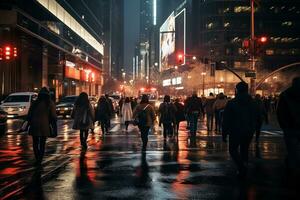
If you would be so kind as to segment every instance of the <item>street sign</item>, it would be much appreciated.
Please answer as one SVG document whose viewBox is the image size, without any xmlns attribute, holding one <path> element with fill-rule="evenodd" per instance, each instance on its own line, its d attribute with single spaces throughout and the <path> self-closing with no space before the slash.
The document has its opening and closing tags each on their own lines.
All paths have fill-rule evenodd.
<svg viewBox="0 0 300 200">
<path fill-rule="evenodd" d="M 247 71 L 249 72 L 245 72 L 245 77 L 250 78 L 256 78 L 256 72 L 254 71 Z"/>
</svg>

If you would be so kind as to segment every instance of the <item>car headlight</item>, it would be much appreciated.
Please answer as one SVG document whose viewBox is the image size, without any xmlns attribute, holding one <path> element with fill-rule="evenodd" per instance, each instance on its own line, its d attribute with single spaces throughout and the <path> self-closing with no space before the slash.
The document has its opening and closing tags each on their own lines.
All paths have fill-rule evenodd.
<svg viewBox="0 0 300 200">
<path fill-rule="evenodd" d="M 159 107 L 160 106 L 160 102 L 155 102 L 155 107 Z"/>
<path fill-rule="evenodd" d="M 17 109 L 21 112 L 23 112 L 26 108 L 26 106 L 21 106 Z"/>
<path fill-rule="evenodd" d="M 66 111 L 71 109 L 69 107 L 65 107 L 64 110 L 66 110 Z"/>
</svg>

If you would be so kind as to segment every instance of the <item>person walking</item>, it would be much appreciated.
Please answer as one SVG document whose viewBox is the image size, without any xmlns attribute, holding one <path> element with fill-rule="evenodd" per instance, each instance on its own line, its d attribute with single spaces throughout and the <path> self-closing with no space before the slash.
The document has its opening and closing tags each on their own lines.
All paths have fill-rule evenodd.
<svg viewBox="0 0 300 200">
<path fill-rule="evenodd" d="M 160 127 L 162 123 L 163 127 L 163 135 L 165 141 L 168 135 L 169 137 L 173 136 L 174 129 L 173 128 L 175 125 L 176 121 L 175 114 L 176 110 L 175 106 L 171 103 L 171 99 L 169 95 L 165 95 L 164 100 L 164 102 L 160 104 L 158 112 L 159 112 L 159 118 L 160 116 L 159 123 Z"/>
<path fill-rule="evenodd" d="M 45 148 L 47 137 L 51 137 L 51 129 L 53 132 L 57 128 L 56 123 L 57 120 L 55 104 L 50 98 L 49 90 L 44 87 L 39 92 L 37 100 L 33 102 L 29 110 L 27 118 L 29 129 L 29 133 L 32 137 L 33 145 L 33 149 L 36 161 L 36 165 L 40 165 L 42 162 L 44 156 Z M 50 128 L 50 124 L 51 126 L 53 128 Z"/>
<path fill-rule="evenodd" d="M 256 143 L 259 143 L 259 139 L 261 131 L 262 125 L 267 113 L 266 112 L 264 104 L 260 95 L 256 93 L 254 101 L 258 109 L 259 115 L 260 116 L 258 120 L 255 133 L 256 135 Z"/>
<path fill-rule="evenodd" d="M 121 113 L 122 118 L 122 122 L 126 124 L 125 125 L 126 132 L 128 131 L 128 127 L 131 120 L 132 122 L 132 115 L 133 115 L 132 111 L 131 102 L 129 98 L 130 97 L 126 97 L 124 102 L 122 106 Z"/>
<path fill-rule="evenodd" d="M 207 96 L 206 100 L 204 104 L 204 107 L 206 115 L 206 116 L 207 122 L 206 120 L 207 129 L 208 131 L 212 131 L 213 127 L 214 110 L 213 106 L 216 99 L 214 97 L 213 93 L 210 93 L 208 97 Z"/>
<path fill-rule="evenodd" d="M 105 97 L 108 103 L 109 107 L 109 119 L 107 123 L 108 123 L 108 128 L 112 127 L 111 126 L 111 121 L 110 120 L 113 116 L 115 112 L 114 108 L 113 103 L 108 94 L 105 94 Z"/>
<path fill-rule="evenodd" d="M 83 92 L 82 92 L 77 99 L 74 106 L 72 114 L 72 118 L 74 119 L 73 125 L 73 129 L 78 130 L 80 130 L 80 140 L 83 151 L 87 149 L 87 141 L 89 129 L 93 128 L 94 116 L 94 111 L 89 101 L 87 93 Z"/>
<path fill-rule="evenodd" d="M 277 109 L 277 116 L 279 124 L 284 134 L 284 138 L 286 146 L 287 152 L 286 163 L 288 171 L 292 173 L 299 171 L 300 165 L 300 102 L 300 77 L 293 78 L 292 86 L 287 89 L 280 94 Z"/>
<path fill-rule="evenodd" d="M 178 98 L 176 100 L 175 98 L 175 102 L 174 105 L 176 109 L 175 115 L 176 121 L 176 131 L 175 133 L 178 138 L 179 128 L 180 122 L 185 120 L 184 107 L 185 106 L 181 103 L 180 102 Z"/>
<path fill-rule="evenodd" d="M 220 93 L 215 101 L 213 105 L 213 109 L 215 114 L 215 129 L 217 132 L 221 132 L 223 116 L 224 109 L 228 101 L 226 97 L 223 93 Z"/>
<path fill-rule="evenodd" d="M 99 98 L 97 105 L 98 104 L 96 111 L 95 117 L 95 121 L 98 121 L 98 124 L 100 124 L 103 137 L 107 132 L 108 134 L 108 129 L 109 123 L 108 123 L 110 119 L 110 110 L 109 105 L 104 95 Z"/>
<path fill-rule="evenodd" d="M 248 153 L 250 144 L 256 128 L 258 119 L 260 117 L 255 103 L 251 96 L 248 93 L 248 84 L 244 82 L 241 82 L 236 85 L 236 97 L 228 102 L 225 108 L 224 115 L 223 126 L 222 131 L 223 141 L 226 142 L 227 135 L 229 135 L 229 152 L 238 169 L 238 177 L 243 178 L 247 175 Z"/>
<path fill-rule="evenodd" d="M 189 116 L 190 122 L 190 132 L 192 137 L 195 137 L 198 127 L 198 120 L 199 116 L 204 113 L 203 105 L 201 100 L 202 99 L 198 97 L 196 93 L 195 92 L 187 103 L 186 107 L 187 115 Z"/>
<path fill-rule="evenodd" d="M 135 109 L 133 113 L 133 118 L 139 123 L 137 124 L 141 133 L 142 145 L 142 151 L 146 151 L 148 140 L 148 134 L 150 129 L 153 125 L 155 120 L 155 113 L 154 109 L 149 103 L 149 99 L 147 95 L 142 95 L 141 101 L 140 103 Z"/>
</svg>

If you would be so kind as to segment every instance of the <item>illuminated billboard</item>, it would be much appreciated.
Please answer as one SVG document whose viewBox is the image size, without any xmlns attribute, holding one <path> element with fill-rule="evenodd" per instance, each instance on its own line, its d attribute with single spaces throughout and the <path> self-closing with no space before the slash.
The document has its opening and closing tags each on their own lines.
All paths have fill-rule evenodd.
<svg viewBox="0 0 300 200">
<path fill-rule="evenodd" d="M 174 55 L 175 51 L 175 19 L 174 12 L 172 12 L 172 13 L 163 24 L 160 28 L 160 71 L 163 71 L 168 69 L 171 68 L 171 62 L 170 61 L 173 53 Z"/>
</svg>

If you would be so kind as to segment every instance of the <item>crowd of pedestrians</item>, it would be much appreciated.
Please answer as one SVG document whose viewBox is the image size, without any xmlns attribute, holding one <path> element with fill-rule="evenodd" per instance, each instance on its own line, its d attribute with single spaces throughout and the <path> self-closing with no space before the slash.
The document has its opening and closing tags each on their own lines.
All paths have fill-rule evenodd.
<svg viewBox="0 0 300 200">
<path fill-rule="evenodd" d="M 261 130 L 263 122 L 269 123 L 268 113 L 277 111 L 278 121 L 283 131 L 288 155 L 286 161 L 287 166 L 292 169 L 299 167 L 300 159 L 300 105 L 300 78 L 295 78 L 291 87 L 286 90 L 278 97 L 262 97 L 258 94 L 253 98 L 248 92 L 249 88 L 247 83 L 243 82 L 238 83 L 235 88 L 236 92 L 235 96 L 232 100 L 222 93 L 215 96 L 211 92 L 207 98 L 199 98 L 195 92 L 184 100 L 177 98 L 172 100 L 170 95 L 165 95 L 163 101 L 156 112 L 147 95 L 143 95 L 139 103 L 136 98 L 124 97 L 119 102 L 121 123 L 125 125 L 125 132 L 128 133 L 128 128 L 130 124 L 136 125 L 139 129 L 141 134 L 142 147 L 142 151 L 147 151 L 148 135 L 155 123 L 157 113 L 159 126 L 162 126 L 162 133 L 164 141 L 170 138 L 178 139 L 180 123 L 186 121 L 190 137 L 195 138 L 198 130 L 199 118 L 203 123 L 205 118 L 208 135 L 213 129 L 216 134 L 222 135 L 223 141 L 226 142 L 229 135 L 229 153 L 236 164 L 239 177 L 245 177 L 247 171 L 249 146 L 254 135 L 256 144 L 258 144 Z M 51 99 L 47 88 L 42 88 L 39 93 L 37 99 L 30 108 L 27 120 L 30 134 L 33 140 L 33 149 L 37 164 L 41 164 L 44 154 L 46 141 L 47 137 L 55 137 L 57 133 L 55 105 Z M 79 95 L 74 106 L 72 114 L 73 122 L 73 129 L 80 131 L 80 142 L 83 150 L 87 149 L 87 141 L 89 130 L 94 128 L 96 121 L 101 127 L 102 135 L 109 133 L 111 119 L 115 113 L 112 100 L 106 95 L 99 98 L 96 109 L 90 104 L 87 94 L 83 92 Z"/>
</svg>

